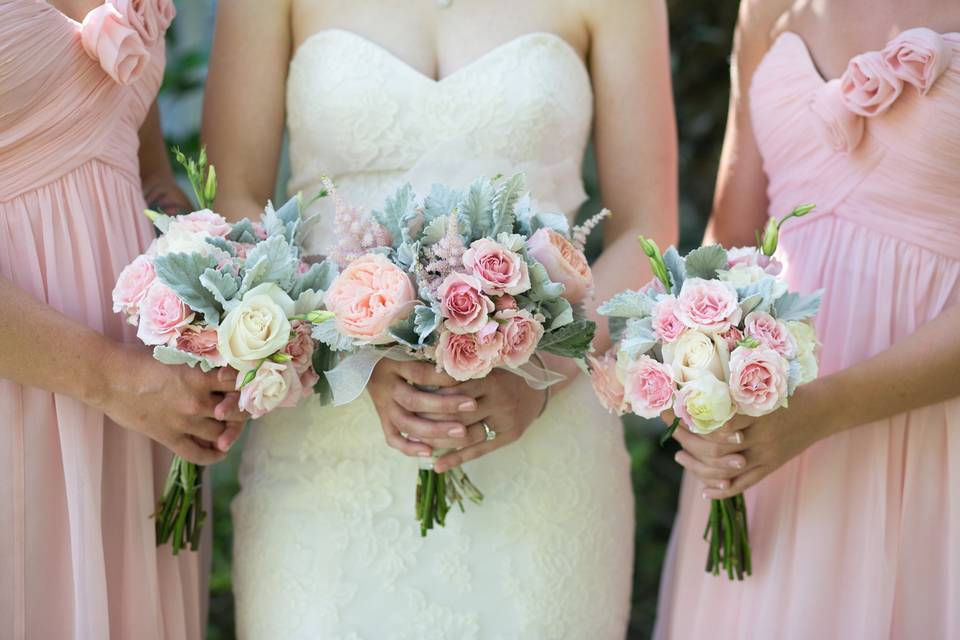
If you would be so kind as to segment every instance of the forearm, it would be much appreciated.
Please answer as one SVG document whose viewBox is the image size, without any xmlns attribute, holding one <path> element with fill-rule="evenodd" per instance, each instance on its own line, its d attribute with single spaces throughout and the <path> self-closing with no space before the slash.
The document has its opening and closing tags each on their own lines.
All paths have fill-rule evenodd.
<svg viewBox="0 0 960 640">
<path fill-rule="evenodd" d="M 933 320 L 921 327 L 913 334 L 873 357 L 815 382 L 818 391 L 829 396 L 825 406 L 829 407 L 830 415 L 825 417 L 826 435 L 886 418 L 925 406 L 942 402 L 960 395 L 960 305 L 952 307 Z"/>
<path fill-rule="evenodd" d="M 10 379 L 17 383 L 71 396 L 94 405 L 103 392 L 106 362 L 116 350 L 116 344 L 101 334 L 69 318 L 41 302 L 0 275 L 0 321 L 6 332 L 4 340 L 0 341 L 0 378 Z"/>
</svg>

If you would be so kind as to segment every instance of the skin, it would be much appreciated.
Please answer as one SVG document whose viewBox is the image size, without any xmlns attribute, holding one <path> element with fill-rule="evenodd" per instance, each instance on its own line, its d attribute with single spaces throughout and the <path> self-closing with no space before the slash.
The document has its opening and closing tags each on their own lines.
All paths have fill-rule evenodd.
<svg viewBox="0 0 960 640">
<path fill-rule="evenodd" d="M 960 396 L 960 379 L 955 374 L 960 351 L 960 307 L 952 307 L 911 335 L 870 359 L 799 388 L 787 407 L 762 418 L 738 417 L 712 435 L 699 436 L 679 428 L 674 436 L 683 447 L 676 460 L 705 483 L 704 498 L 725 498 L 743 492 L 819 440 L 845 430 Z M 798 2 L 755 0 L 742 3 L 734 44 L 732 88 L 727 130 L 718 178 L 714 210 L 704 242 L 735 246 L 752 245 L 753 231 L 765 224 L 769 203 L 766 196 L 766 178 L 750 123 L 748 90 L 752 74 L 777 36 L 784 31 L 794 31 L 806 41 L 819 72 L 827 79 L 841 76 L 849 59 L 862 51 L 877 50 L 904 29 L 924 25 L 940 32 L 960 31 L 960 8 L 929 0 L 913 3 L 865 0 L 822 0 Z"/>
<path fill-rule="evenodd" d="M 285 81 L 291 54 L 305 39 L 326 28 L 349 29 L 378 44 L 427 77 L 443 78 L 525 32 L 548 31 L 563 37 L 583 59 L 591 75 L 595 96 L 594 132 L 604 204 L 616 213 L 604 226 L 605 248 L 594 268 L 596 293 L 587 310 L 596 320 L 595 305 L 622 289 L 638 287 L 651 277 L 645 258 L 637 249 L 636 236 L 643 233 L 665 246 L 677 240 L 676 140 L 671 91 L 665 2 L 563 0 L 559 1 L 457 0 L 446 10 L 434 0 L 360 0 L 348 4 L 326 0 L 237 0 L 219 3 L 204 119 L 204 135 L 220 181 L 220 208 L 235 217 L 256 216 L 272 193 L 283 133 Z M 387 443 L 409 455 L 430 456 L 434 448 L 455 448 L 459 450 L 437 461 L 436 470 L 444 471 L 518 440 L 544 406 L 544 392 L 532 389 L 507 372 L 497 370 L 485 379 L 457 385 L 450 377 L 436 374 L 430 364 L 381 362 L 368 388 L 380 415 Z M 548 366 L 567 375 L 569 380 L 553 389 L 556 394 L 580 372 L 572 362 L 550 359 Z M 442 389 L 435 394 L 410 391 L 408 382 L 427 379 Z M 598 351 L 610 345 L 605 322 L 599 322 Z M 484 421 L 498 432 L 497 439 L 483 443 Z"/>
<path fill-rule="evenodd" d="M 239 433 L 244 417 L 227 398 L 234 389 L 234 377 L 223 372 L 206 374 L 184 367 L 173 368 L 156 362 L 146 348 L 119 343 L 61 313 L 0 275 L 0 321 L 8 333 L 0 343 L 0 378 L 75 398 L 104 413 L 122 427 L 141 433 L 159 442 L 186 459 L 201 464 L 210 464 L 220 460 Z M 149 184 L 171 204 L 190 209 L 189 201 L 176 186 L 166 155 L 155 104 L 140 131 L 140 163 L 145 185 Z M 100 2 L 61 2 L 49 2 L 68 17 L 80 19 Z"/>
</svg>

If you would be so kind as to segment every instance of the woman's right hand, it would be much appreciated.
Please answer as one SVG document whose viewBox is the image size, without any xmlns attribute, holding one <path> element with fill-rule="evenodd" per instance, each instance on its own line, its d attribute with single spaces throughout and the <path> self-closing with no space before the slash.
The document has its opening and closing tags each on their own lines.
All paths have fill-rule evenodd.
<svg viewBox="0 0 960 640">
<path fill-rule="evenodd" d="M 140 348 L 120 346 L 109 355 L 103 371 L 107 376 L 92 403 L 123 428 L 141 433 L 160 443 L 181 457 L 196 464 L 208 465 L 222 460 L 232 442 L 220 436 L 236 437 L 246 417 L 227 396 L 235 391 L 236 372 L 228 367 L 205 373 L 195 368 L 165 365 L 153 359 L 149 353 Z"/>
<path fill-rule="evenodd" d="M 420 390 L 413 386 L 447 388 L 458 384 L 456 380 L 443 373 L 438 373 L 434 364 L 412 361 L 402 362 L 383 357 L 375 369 L 367 387 L 378 413 L 387 444 L 409 456 L 430 457 L 434 449 L 423 441 L 442 443 L 445 448 L 455 448 L 468 445 L 466 425 L 452 418 L 461 413 L 474 411 L 477 407 L 475 399 L 465 395 L 447 395 Z M 422 417 L 422 413 L 442 416 L 442 419 L 434 420 Z"/>
</svg>

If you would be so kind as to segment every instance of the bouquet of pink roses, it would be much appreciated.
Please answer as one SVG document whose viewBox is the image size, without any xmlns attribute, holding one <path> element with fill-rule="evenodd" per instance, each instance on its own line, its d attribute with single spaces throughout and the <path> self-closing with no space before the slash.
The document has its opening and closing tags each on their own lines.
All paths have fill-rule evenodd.
<svg viewBox="0 0 960 640">
<path fill-rule="evenodd" d="M 653 267 L 655 279 L 642 290 L 622 292 L 602 305 L 598 312 L 610 318 L 611 332 L 618 344 L 601 358 L 588 358 L 595 389 L 604 407 L 619 414 L 630 413 L 650 419 L 672 410 L 676 417 L 661 442 L 666 440 L 680 424 L 694 433 L 706 434 L 721 428 L 736 414 L 760 417 L 786 406 L 795 389 L 818 376 L 817 341 L 811 320 L 819 310 L 822 291 L 807 296 L 788 292 L 786 283 L 780 278 L 781 264 L 774 258 L 780 226 L 787 219 L 807 214 L 813 207 L 808 205 L 796 209 L 782 220 L 771 219 L 756 247 L 725 249 L 719 246 L 703 246 L 682 258 L 672 246 L 662 256 L 654 242 L 641 237 L 641 244 Z M 731 580 L 752 573 L 745 503 L 742 494 L 733 498 L 713 501 L 705 536 L 710 544 L 706 570 L 718 576 L 722 568 Z"/>
<path fill-rule="evenodd" d="M 228 366 L 238 371 L 239 406 L 255 419 L 278 407 L 290 407 L 322 385 L 314 364 L 313 326 L 330 316 L 320 309 L 323 291 L 336 273 L 327 265 L 310 265 L 301 259 L 300 240 L 303 230 L 299 196 L 276 210 L 269 203 L 259 224 L 245 219 L 233 225 L 209 209 L 216 195 L 216 176 L 202 152 L 198 163 L 177 155 L 185 167 L 202 210 L 176 217 L 147 212 L 162 235 L 121 272 L 113 293 L 114 311 L 123 313 L 136 328 L 139 340 L 153 348 L 154 357 L 164 364 L 198 366 L 204 371 Z M 158 546 L 171 540 L 175 554 L 188 543 L 196 549 L 205 515 L 199 500 L 203 468 L 175 456 L 155 515 Z"/>
<path fill-rule="evenodd" d="M 436 184 L 421 203 L 407 184 L 387 199 L 384 209 L 367 214 L 348 207 L 334 194 L 341 241 L 331 258 L 343 268 L 326 292 L 324 303 L 334 317 L 316 327 L 314 337 L 343 358 L 327 376 L 335 402 L 344 403 L 359 394 L 380 357 L 406 358 L 436 362 L 437 369 L 460 381 L 485 377 L 497 366 L 511 370 L 541 389 L 561 378 L 543 368 L 536 351 L 583 359 L 590 348 L 596 325 L 585 318 L 581 302 L 592 289 L 592 275 L 582 249 L 588 233 L 608 212 L 571 231 L 564 215 L 532 212 L 521 174 L 508 179 L 479 179 L 464 191 Z M 462 505 L 463 494 L 478 503 L 483 497 L 460 468 L 440 475 L 432 470 L 432 463 L 420 471 L 415 507 L 423 535 L 436 524 L 443 525 L 451 503 Z"/>
</svg>

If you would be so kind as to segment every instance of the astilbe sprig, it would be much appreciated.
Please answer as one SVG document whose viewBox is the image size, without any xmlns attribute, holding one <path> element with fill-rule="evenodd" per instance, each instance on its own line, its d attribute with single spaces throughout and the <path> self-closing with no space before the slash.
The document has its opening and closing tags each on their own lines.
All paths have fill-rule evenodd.
<svg viewBox="0 0 960 640">
<path fill-rule="evenodd" d="M 584 251 L 586 246 L 587 240 L 594 228 L 602 222 L 603 220 L 611 215 L 611 211 L 605 208 L 579 225 L 574 227 L 571 233 L 571 239 L 574 246 L 580 251 Z"/>
<path fill-rule="evenodd" d="M 356 207 L 349 206 L 340 196 L 331 180 L 325 176 L 321 179 L 325 189 L 332 199 L 335 211 L 334 228 L 337 239 L 337 243 L 328 258 L 343 268 L 355 259 L 379 247 L 390 246 L 391 242 L 390 234 L 385 227 L 377 222 L 370 213 Z"/>
<path fill-rule="evenodd" d="M 438 242 L 424 250 L 424 256 L 427 261 L 423 267 L 426 277 L 424 284 L 431 293 L 436 293 L 445 278 L 451 273 L 465 270 L 463 264 L 463 255 L 467 250 L 460 232 L 458 212 L 455 208 L 448 216 L 445 234 Z"/>
</svg>

